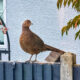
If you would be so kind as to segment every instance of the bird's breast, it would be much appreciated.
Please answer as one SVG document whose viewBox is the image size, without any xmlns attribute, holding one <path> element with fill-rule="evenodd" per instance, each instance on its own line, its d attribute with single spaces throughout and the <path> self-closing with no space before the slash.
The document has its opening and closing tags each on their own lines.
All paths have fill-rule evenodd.
<svg viewBox="0 0 80 80">
<path fill-rule="evenodd" d="M 42 48 L 43 50 L 43 45 L 44 45 L 43 41 L 37 36 L 35 34 L 27 33 L 22 33 L 20 37 L 20 44 L 22 49 L 26 52 L 33 54 L 38 54 L 38 53 L 43 51 Z"/>
<path fill-rule="evenodd" d="M 20 44 L 21 48 L 25 51 L 27 51 L 29 46 L 30 40 L 30 39 L 27 35 L 26 36 L 23 32 L 20 37 Z"/>
</svg>

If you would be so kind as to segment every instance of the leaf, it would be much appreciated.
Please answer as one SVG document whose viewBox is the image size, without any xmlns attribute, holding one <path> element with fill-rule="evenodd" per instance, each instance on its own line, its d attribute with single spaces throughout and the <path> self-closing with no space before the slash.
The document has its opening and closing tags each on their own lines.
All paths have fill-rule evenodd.
<svg viewBox="0 0 80 80">
<path fill-rule="evenodd" d="M 66 35 L 68 35 L 68 31 L 66 29 Z"/>
<path fill-rule="evenodd" d="M 66 33 L 67 36 L 68 34 L 69 29 L 73 27 L 73 29 L 76 28 L 78 28 L 76 27 L 80 25 L 80 15 L 77 15 L 77 16 L 70 20 L 69 21 L 66 26 L 63 27 L 61 31 L 63 33 L 61 33 L 63 37 L 64 32 L 65 33 Z M 78 35 L 80 35 L 80 34 L 76 33 L 75 39 L 77 39 Z"/>
<path fill-rule="evenodd" d="M 67 5 L 69 6 L 72 5 L 72 9 L 73 8 L 78 12 L 80 12 L 80 0 L 57 0 L 57 7 L 58 9 L 62 7 L 63 4 L 65 8 Z M 80 26 L 80 15 L 75 16 L 73 19 L 72 19 L 68 21 L 67 25 L 62 28 L 61 31 L 62 35 L 62 37 L 65 32 L 67 36 L 68 34 L 69 29 L 73 27 L 73 29 L 74 29 Z M 78 36 L 80 40 L 80 32 L 78 31 L 75 35 L 75 39 L 77 39 Z"/>
<path fill-rule="evenodd" d="M 70 6 L 70 4 L 74 1 L 72 0 L 68 0 L 68 6 Z"/>
<path fill-rule="evenodd" d="M 61 31 L 62 33 L 62 37 L 63 35 L 66 30 L 66 26 L 64 26 Z"/>
<path fill-rule="evenodd" d="M 59 10 L 59 1 L 57 1 L 57 7 Z"/>
<path fill-rule="evenodd" d="M 75 28 L 77 28 L 78 23 L 78 19 L 75 23 Z"/>
<path fill-rule="evenodd" d="M 75 40 L 79 37 L 80 40 L 80 29 L 77 33 L 76 31 L 75 38 Z"/>
<path fill-rule="evenodd" d="M 73 8 L 78 12 L 80 12 L 80 0 L 57 0 L 57 7 L 58 9 L 61 8 L 62 4 L 63 4 L 65 8 L 67 4 L 69 7 L 71 3 L 72 7 Z"/>
<path fill-rule="evenodd" d="M 58 9 L 61 8 L 63 0 L 57 0 L 57 7 Z"/>
<path fill-rule="evenodd" d="M 60 0 L 60 8 L 62 5 L 63 0 Z"/>
<path fill-rule="evenodd" d="M 64 0 L 64 7 L 65 7 L 68 1 L 69 0 Z"/>
</svg>

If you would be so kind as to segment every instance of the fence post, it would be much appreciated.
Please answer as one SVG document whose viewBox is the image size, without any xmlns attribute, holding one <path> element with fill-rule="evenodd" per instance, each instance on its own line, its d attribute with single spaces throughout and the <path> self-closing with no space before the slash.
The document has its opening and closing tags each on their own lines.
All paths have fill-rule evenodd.
<svg viewBox="0 0 80 80">
<path fill-rule="evenodd" d="M 73 54 L 69 52 L 68 52 L 64 54 L 63 54 L 60 59 L 61 61 L 60 74 L 60 80 L 73 80 L 73 66 L 72 68 L 73 64 L 76 64 L 76 56 Z"/>
</svg>

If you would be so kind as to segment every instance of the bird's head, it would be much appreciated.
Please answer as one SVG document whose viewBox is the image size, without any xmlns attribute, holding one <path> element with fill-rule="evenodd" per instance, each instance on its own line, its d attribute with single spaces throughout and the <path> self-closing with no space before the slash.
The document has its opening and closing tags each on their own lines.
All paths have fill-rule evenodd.
<svg viewBox="0 0 80 80">
<path fill-rule="evenodd" d="M 23 26 L 27 27 L 31 27 L 29 26 L 33 24 L 32 23 L 30 20 L 26 20 L 23 22 Z"/>
</svg>

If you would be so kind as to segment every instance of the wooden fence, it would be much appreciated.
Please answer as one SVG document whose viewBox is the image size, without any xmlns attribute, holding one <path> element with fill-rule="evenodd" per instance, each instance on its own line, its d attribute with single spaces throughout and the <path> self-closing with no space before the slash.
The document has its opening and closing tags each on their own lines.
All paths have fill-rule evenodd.
<svg viewBox="0 0 80 80">
<path fill-rule="evenodd" d="M 75 62 L 75 60 L 73 60 L 73 55 L 69 53 L 62 55 L 61 58 L 61 63 L 53 63 L 55 64 L 47 63 L 29 63 L 15 62 L 17 63 L 11 62 L 0 62 L 0 80 L 80 80 L 80 65 L 72 65 L 74 64 L 73 61 Z"/>
</svg>

